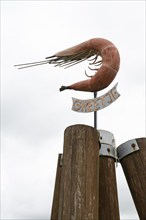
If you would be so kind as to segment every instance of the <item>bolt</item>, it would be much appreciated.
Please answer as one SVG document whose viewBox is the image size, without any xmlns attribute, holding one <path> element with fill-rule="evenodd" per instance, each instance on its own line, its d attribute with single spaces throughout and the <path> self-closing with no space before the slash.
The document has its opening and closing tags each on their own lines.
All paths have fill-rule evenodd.
<svg viewBox="0 0 146 220">
<path fill-rule="evenodd" d="M 135 144 L 133 143 L 131 144 L 132 148 L 135 148 Z"/>
<path fill-rule="evenodd" d="M 107 148 L 107 151 L 110 152 L 110 148 Z"/>
</svg>

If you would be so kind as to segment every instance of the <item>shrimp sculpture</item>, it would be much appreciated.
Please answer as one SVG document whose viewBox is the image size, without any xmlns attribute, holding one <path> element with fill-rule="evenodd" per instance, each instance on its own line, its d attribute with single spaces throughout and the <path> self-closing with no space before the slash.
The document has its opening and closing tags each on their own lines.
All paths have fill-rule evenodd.
<svg viewBox="0 0 146 220">
<path fill-rule="evenodd" d="M 53 56 L 47 57 L 45 61 L 23 64 L 15 65 L 18 66 L 22 66 L 19 68 L 24 68 L 32 66 L 40 65 L 50 63 L 48 64 L 53 64 L 56 66 L 64 67 L 66 68 L 79 63 L 85 60 L 88 60 L 93 61 L 88 64 L 90 65 L 101 66 L 98 68 L 94 68 L 94 69 L 89 67 L 89 69 L 97 71 L 94 73 L 96 74 L 85 80 L 81 81 L 68 86 L 61 86 L 60 91 L 66 90 L 67 89 L 71 89 L 80 91 L 95 92 L 99 91 L 107 87 L 114 79 L 119 69 L 120 63 L 120 58 L 119 53 L 117 49 L 113 43 L 108 40 L 101 38 L 94 38 L 77 45 L 57 53 Z M 101 57 L 101 60 L 98 60 L 98 57 Z"/>
</svg>

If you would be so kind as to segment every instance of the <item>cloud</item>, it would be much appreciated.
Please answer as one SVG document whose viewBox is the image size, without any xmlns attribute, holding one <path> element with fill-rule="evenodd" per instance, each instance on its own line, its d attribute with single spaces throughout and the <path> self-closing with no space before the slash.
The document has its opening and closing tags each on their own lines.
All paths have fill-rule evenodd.
<svg viewBox="0 0 146 220">
<path fill-rule="evenodd" d="M 68 69 L 55 68 L 51 65 L 40 66 L 22 70 L 18 70 L 13 66 L 16 64 L 40 60 L 59 51 L 94 37 L 103 37 L 113 41 L 120 51 L 121 59 L 121 67 L 113 83 L 106 89 L 98 93 L 99 96 L 108 91 L 112 86 L 118 82 L 118 90 L 121 96 L 118 100 L 107 108 L 98 112 L 98 128 L 111 131 L 114 135 L 118 145 L 132 138 L 145 136 L 145 125 L 144 121 L 145 113 L 145 108 L 144 104 L 145 96 L 145 75 L 144 54 L 145 34 L 144 1 L 126 2 L 115 2 L 111 1 L 107 2 L 91 2 L 85 1 L 73 2 L 25 1 L 2 1 L 2 37 L 2 55 L 1 59 L 2 85 L 2 171 L 2 218 L 21 219 L 45 219 L 49 218 L 51 208 L 58 155 L 63 149 L 63 137 L 64 129 L 69 126 L 75 124 L 80 124 L 93 125 L 93 114 L 81 114 L 71 111 L 72 102 L 71 97 L 82 99 L 92 98 L 93 94 L 89 93 L 70 91 L 60 93 L 59 89 L 61 85 L 68 85 L 86 78 L 84 71 L 87 67 L 87 64 L 81 64 Z M 127 188 L 127 183 L 125 182 L 122 170 L 118 166 L 117 171 L 121 217 L 124 219 L 131 218 L 137 218 L 136 211 Z"/>
</svg>

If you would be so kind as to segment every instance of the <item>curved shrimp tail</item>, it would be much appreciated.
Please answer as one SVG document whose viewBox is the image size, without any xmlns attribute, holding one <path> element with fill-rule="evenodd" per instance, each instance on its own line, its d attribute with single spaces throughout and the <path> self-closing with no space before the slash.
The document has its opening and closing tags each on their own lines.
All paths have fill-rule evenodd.
<svg viewBox="0 0 146 220">
<path fill-rule="evenodd" d="M 72 89 L 68 86 L 61 86 L 60 90 L 59 88 L 60 92 L 65 90 L 68 89 Z"/>
</svg>

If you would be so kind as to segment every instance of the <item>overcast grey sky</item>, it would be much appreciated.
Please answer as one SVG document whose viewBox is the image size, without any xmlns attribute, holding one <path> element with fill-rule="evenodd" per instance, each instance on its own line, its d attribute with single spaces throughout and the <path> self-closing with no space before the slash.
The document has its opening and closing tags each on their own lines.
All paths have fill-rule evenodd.
<svg viewBox="0 0 146 220">
<path fill-rule="evenodd" d="M 121 95 L 119 99 L 111 105 L 98 113 L 98 128 L 112 132 L 115 137 L 117 146 L 130 139 L 145 136 L 145 1 L 1 1 L 1 89 L 2 133 L 1 149 L 2 155 L 1 180 L 1 192 L 2 204 L 1 219 L 49 219 L 50 216 L 58 154 L 62 153 L 63 145 L 63 137 L 64 129 L 70 125 L 77 124 L 84 124 L 93 126 L 93 113 L 79 113 L 71 111 L 72 101 L 72 97 L 83 99 L 88 99 L 93 97 L 93 93 L 88 93 L 73 91 L 65 91 L 61 93 L 59 91 L 60 85 L 68 85 L 86 78 L 84 71 L 86 68 L 86 64 L 81 64 L 68 69 L 56 68 L 51 65 L 47 65 L 21 70 L 14 69 L 14 64 L 43 60 L 44 58 L 64 49 L 95 37 L 101 37 L 110 40 L 116 45 L 119 50 L 121 58 L 121 64 L 120 69 L 115 79 L 110 86 L 99 93 L 99 96 L 105 93 L 110 89 L 118 82 L 118 91 Z M 123 173 L 120 164 L 116 168 L 121 219 L 130 220 L 138 219 L 137 213 Z"/>
</svg>

